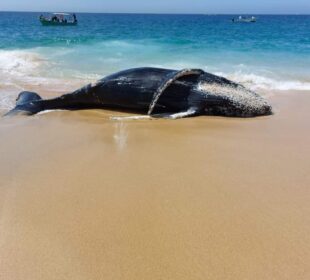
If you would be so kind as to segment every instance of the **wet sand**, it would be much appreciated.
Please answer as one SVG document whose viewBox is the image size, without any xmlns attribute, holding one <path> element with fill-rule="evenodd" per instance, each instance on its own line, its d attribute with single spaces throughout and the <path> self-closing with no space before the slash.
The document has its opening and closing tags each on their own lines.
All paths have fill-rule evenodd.
<svg viewBox="0 0 310 280">
<path fill-rule="evenodd" d="M 72 112 L 58 111 L 31 117 L 0 119 L 0 279 L 10 280 L 91 279 L 213 279 L 310 279 L 310 134 L 309 129 L 310 109 L 310 92 L 276 92 L 269 98 L 275 109 L 275 115 L 251 119 L 201 117 L 172 121 L 166 120 L 144 121 L 110 121 L 109 116 L 122 114 L 107 111 L 89 110 Z"/>
</svg>

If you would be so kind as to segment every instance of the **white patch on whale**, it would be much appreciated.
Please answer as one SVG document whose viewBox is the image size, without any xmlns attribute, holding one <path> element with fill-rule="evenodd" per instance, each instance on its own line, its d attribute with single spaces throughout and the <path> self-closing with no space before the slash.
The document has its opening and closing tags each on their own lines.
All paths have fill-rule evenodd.
<svg viewBox="0 0 310 280">
<path fill-rule="evenodd" d="M 221 97 L 230 101 L 235 108 L 239 109 L 243 112 L 242 115 L 246 116 L 250 116 L 259 113 L 264 114 L 266 107 L 270 106 L 266 100 L 256 93 L 240 85 L 231 85 L 227 84 L 211 83 L 201 82 L 196 88 L 207 95 L 211 95 Z M 227 110 L 226 106 L 223 106 L 223 112 Z M 208 108 L 205 109 L 208 110 Z"/>
</svg>

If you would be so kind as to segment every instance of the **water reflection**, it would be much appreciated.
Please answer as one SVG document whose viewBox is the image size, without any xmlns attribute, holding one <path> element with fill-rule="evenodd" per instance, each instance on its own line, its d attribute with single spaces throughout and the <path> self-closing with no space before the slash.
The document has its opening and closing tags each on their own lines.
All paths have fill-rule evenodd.
<svg viewBox="0 0 310 280">
<path fill-rule="evenodd" d="M 127 124 L 121 121 L 119 121 L 115 123 L 114 126 L 115 131 L 113 137 L 118 150 L 121 151 L 127 146 L 128 134 Z"/>
</svg>

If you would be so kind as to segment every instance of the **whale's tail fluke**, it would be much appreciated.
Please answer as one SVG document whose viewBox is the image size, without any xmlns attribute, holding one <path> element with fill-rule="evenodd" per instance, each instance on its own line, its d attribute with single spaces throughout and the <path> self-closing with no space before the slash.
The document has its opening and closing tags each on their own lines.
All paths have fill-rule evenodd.
<svg viewBox="0 0 310 280">
<path fill-rule="evenodd" d="M 42 106 L 40 102 L 39 101 L 43 99 L 36 93 L 34 92 L 24 91 L 20 93 L 16 99 L 16 106 L 10 111 L 3 116 L 25 115 L 32 115 L 37 113 L 41 111 L 42 110 Z"/>
<path fill-rule="evenodd" d="M 16 105 L 23 105 L 23 104 L 31 102 L 40 100 L 42 99 L 39 94 L 35 93 L 36 92 L 22 91 L 24 92 L 20 92 L 20 93 L 16 99 Z"/>
</svg>

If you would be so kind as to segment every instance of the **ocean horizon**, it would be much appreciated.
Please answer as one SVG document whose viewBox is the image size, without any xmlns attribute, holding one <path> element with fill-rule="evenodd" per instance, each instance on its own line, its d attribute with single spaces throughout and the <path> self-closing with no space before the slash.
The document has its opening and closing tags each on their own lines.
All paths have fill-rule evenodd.
<svg viewBox="0 0 310 280">
<path fill-rule="evenodd" d="M 114 72 L 128 68 L 147 66 L 179 69 L 186 68 L 198 68 L 236 81 L 254 90 L 310 90 L 310 15 L 255 15 L 259 21 L 249 24 L 233 24 L 230 19 L 236 15 L 172 14 L 77 13 L 79 25 L 71 27 L 55 27 L 41 26 L 38 18 L 41 12 L 0 12 L 0 107 L 5 108 L 12 105 L 8 100 L 7 89 L 14 91 L 30 88 L 34 85 L 49 87 L 53 86 L 59 90 L 68 91 L 73 90 L 75 85 L 92 82 Z"/>
<path fill-rule="evenodd" d="M 0 13 L 47 13 L 62 12 L 66 13 L 87 14 L 109 14 L 116 15 L 114 14 L 125 15 L 205 15 L 209 16 L 226 15 L 234 16 L 245 15 L 250 15 L 252 16 L 259 15 L 266 16 L 264 15 L 271 16 L 297 16 L 301 15 L 302 16 L 306 16 L 310 15 L 310 13 L 254 13 L 250 12 L 246 13 L 242 12 L 238 13 L 211 13 L 206 12 L 198 13 L 176 13 L 166 12 L 168 13 L 160 12 L 100 12 L 84 11 L 82 12 L 65 10 L 63 11 L 56 10 L 58 11 L 40 10 L 28 10 L 30 11 L 22 10 L 0 10 Z"/>
</svg>

